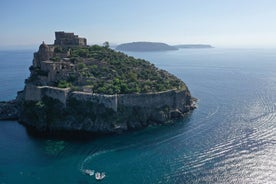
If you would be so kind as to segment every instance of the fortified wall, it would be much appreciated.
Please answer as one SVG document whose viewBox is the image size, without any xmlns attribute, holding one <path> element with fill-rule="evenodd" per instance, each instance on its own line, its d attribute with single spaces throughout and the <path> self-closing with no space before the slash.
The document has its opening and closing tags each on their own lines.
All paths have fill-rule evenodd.
<svg viewBox="0 0 276 184">
<path fill-rule="evenodd" d="M 70 90 L 70 88 L 59 88 L 48 86 L 37 86 L 29 84 L 27 84 L 25 85 L 24 94 L 24 100 L 27 101 L 40 101 L 45 96 L 58 100 L 63 104 L 66 106 L 66 102 L 68 94 Z"/>
<path fill-rule="evenodd" d="M 117 112 L 117 108 L 118 106 L 117 102 L 118 100 L 117 95 L 108 95 L 100 94 L 90 93 L 78 91 L 74 92 L 73 91 L 71 97 L 76 99 L 80 101 L 86 101 L 91 102 L 97 104 L 101 104 L 105 106 L 107 108 L 109 108 L 116 112 Z"/>
<path fill-rule="evenodd" d="M 181 91 L 173 90 L 169 90 L 171 91 L 166 91 L 154 93 L 127 94 L 120 94 L 108 95 L 91 93 L 81 92 L 73 92 L 71 96 L 71 97 L 81 101 L 89 101 L 98 104 L 102 104 L 107 108 L 113 109 L 113 111 L 117 112 L 119 106 L 130 107 L 153 108 L 151 107 L 157 108 L 161 108 L 165 106 L 169 106 L 169 107 L 174 109 L 178 109 L 182 111 L 185 111 L 185 106 L 182 105 L 185 104 L 189 104 L 189 98 L 187 102 L 186 103 L 187 98 L 182 98 L 188 96 L 188 94 L 186 90 Z"/>
<path fill-rule="evenodd" d="M 46 132 L 50 133 L 68 131 L 82 131 L 92 133 L 112 133 L 135 129 L 158 123 L 162 124 L 171 120 L 184 117 L 185 113 L 193 109 L 192 100 L 188 90 L 173 90 L 156 93 L 140 94 L 129 94 L 109 95 L 81 92 L 80 91 L 70 92 L 70 89 L 63 89 L 46 86 L 42 86 L 26 85 L 23 95 L 27 106 L 23 105 L 23 113 L 19 113 L 19 121 L 33 130 L 40 132 Z M 37 113 L 36 101 L 43 101 L 43 97 L 49 97 L 57 100 L 61 102 L 58 107 L 51 106 L 51 109 L 40 109 Z M 29 107 L 28 104 L 34 104 Z"/>
<path fill-rule="evenodd" d="M 91 102 L 98 105 L 101 104 L 105 107 L 111 109 L 115 112 L 117 112 L 119 106 L 131 107 L 152 108 L 150 107 L 159 108 L 166 106 L 168 106 L 173 109 L 178 109 L 183 112 L 185 109 L 185 104 L 189 104 L 188 92 L 185 90 L 180 91 L 174 90 L 167 91 L 155 93 L 128 94 L 118 94 L 110 95 L 91 93 L 79 91 L 75 91 L 70 93 L 70 88 L 59 88 L 48 86 L 37 86 L 26 84 L 24 92 L 24 97 L 26 101 L 40 101 L 45 96 L 58 100 L 65 106 L 67 101 L 69 97 L 75 99 L 79 101 Z"/>
</svg>

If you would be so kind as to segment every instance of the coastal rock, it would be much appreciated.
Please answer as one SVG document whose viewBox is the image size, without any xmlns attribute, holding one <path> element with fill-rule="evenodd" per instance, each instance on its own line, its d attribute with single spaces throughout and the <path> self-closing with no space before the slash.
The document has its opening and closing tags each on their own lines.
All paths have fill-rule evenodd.
<svg viewBox="0 0 276 184">
<path fill-rule="evenodd" d="M 110 95 L 106 96 L 97 94 L 83 93 L 79 94 L 71 93 L 67 95 L 66 103 L 64 105 L 62 101 L 45 95 L 39 102 L 33 101 L 24 101 L 21 107 L 21 111 L 19 120 L 24 124 L 40 132 L 48 131 L 52 132 L 59 131 L 84 131 L 93 133 L 113 133 L 145 127 L 152 124 L 163 124 L 173 119 L 183 118 L 186 113 L 193 109 L 191 105 L 193 98 L 191 98 L 190 93 L 184 90 L 180 91 L 174 90 L 148 94 L 132 94 Z"/>
<path fill-rule="evenodd" d="M 183 113 L 181 112 L 177 109 L 175 110 L 171 110 L 170 115 L 172 119 L 179 119 L 184 117 Z"/>
<path fill-rule="evenodd" d="M 15 101 L 4 102 L 0 102 L 0 120 L 14 120 L 18 119 L 19 109 L 16 101 L 14 100 Z"/>
</svg>

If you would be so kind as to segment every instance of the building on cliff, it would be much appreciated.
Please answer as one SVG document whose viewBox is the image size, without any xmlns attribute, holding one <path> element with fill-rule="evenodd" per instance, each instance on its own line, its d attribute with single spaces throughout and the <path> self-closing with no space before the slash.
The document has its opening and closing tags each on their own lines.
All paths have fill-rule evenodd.
<svg viewBox="0 0 276 184">
<path fill-rule="evenodd" d="M 55 45 L 68 46 L 85 46 L 87 45 L 87 41 L 86 38 L 79 38 L 78 35 L 74 35 L 74 33 L 67 33 L 62 31 L 60 32 L 55 32 L 55 38 L 56 38 L 54 43 Z"/>
<path fill-rule="evenodd" d="M 42 61 L 46 61 L 56 56 L 62 58 L 66 57 L 70 54 L 68 53 L 60 53 L 56 54 L 55 51 L 56 46 L 60 46 L 64 47 L 69 46 L 69 47 L 76 46 L 87 46 L 87 42 L 86 38 L 79 38 L 78 35 L 73 34 L 75 33 L 69 33 L 61 31 L 59 32 L 55 32 L 55 38 L 54 45 L 49 45 L 44 43 L 44 42 L 40 45 L 39 50 L 39 51 L 34 53 L 34 57 L 33 64 L 34 67 L 41 67 L 41 63 Z"/>
<path fill-rule="evenodd" d="M 39 85 L 48 85 L 63 79 L 67 77 L 68 73 L 73 70 L 74 66 L 71 62 L 67 62 L 66 58 L 70 56 L 70 49 L 65 52 L 55 50 L 65 47 L 78 47 L 87 46 L 87 42 L 86 38 L 80 38 L 73 33 L 62 32 L 61 32 L 55 32 L 55 40 L 54 44 L 45 44 L 44 42 L 39 46 L 39 50 L 34 53 L 33 63 L 31 71 L 33 77 L 35 74 L 35 72 L 40 71 L 40 74 L 43 73 L 44 75 L 39 75 Z"/>
</svg>

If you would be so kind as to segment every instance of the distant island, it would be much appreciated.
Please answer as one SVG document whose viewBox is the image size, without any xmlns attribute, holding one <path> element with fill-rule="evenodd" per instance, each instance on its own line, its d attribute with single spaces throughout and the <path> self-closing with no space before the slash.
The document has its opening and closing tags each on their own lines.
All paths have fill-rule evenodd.
<svg viewBox="0 0 276 184">
<path fill-rule="evenodd" d="M 45 134 L 68 133 L 79 133 L 98 134 L 118 132 L 145 127 L 151 124 L 160 124 L 165 123 L 174 119 L 182 118 L 188 112 L 195 108 L 194 104 L 195 100 L 191 95 L 188 88 L 185 83 L 173 75 L 164 70 L 159 69 L 149 62 L 141 59 L 137 59 L 130 57 L 123 53 L 110 49 L 107 42 L 102 46 L 95 45 L 91 46 L 86 45 L 87 39 L 79 37 L 73 33 L 57 32 L 55 34 L 56 38 L 54 44 L 45 44 L 44 42 L 39 46 L 39 50 L 35 52 L 32 66 L 29 68 L 31 73 L 29 78 L 25 82 L 25 87 L 23 91 L 18 92 L 17 99 L 9 102 L 0 102 L 0 119 L 16 119 L 30 130 L 36 132 Z"/>
<path fill-rule="evenodd" d="M 143 52 L 164 51 L 169 51 L 181 49 L 185 49 L 192 48 L 196 49 L 207 48 L 214 48 L 210 45 L 204 44 L 186 44 L 176 45 L 172 46 L 165 43 L 157 42 L 134 42 L 130 43 L 125 43 L 121 44 L 116 47 L 116 50 L 123 51 Z"/>
<path fill-rule="evenodd" d="M 206 44 L 181 44 L 179 45 L 174 45 L 174 47 L 181 49 L 187 49 L 192 48 L 196 49 L 207 48 L 213 48 L 213 46 Z"/>
<path fill-rule="evenodd" d="M 121 44 L 116 47 L 116 50 L 125 51 L 145 52 L 148 51 L 162 51 L 177 50 L 178 48 L 169 45 L 164 43 L 156 42 L 133 42 L 131 43 L 127 43 Z"/>
</svg>

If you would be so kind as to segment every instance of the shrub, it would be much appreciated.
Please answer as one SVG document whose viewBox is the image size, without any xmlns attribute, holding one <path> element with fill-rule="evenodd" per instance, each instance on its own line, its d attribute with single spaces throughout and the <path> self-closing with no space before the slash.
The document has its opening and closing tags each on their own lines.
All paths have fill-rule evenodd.
<svg viewBox="0 0 276 184">
<path fill-rule="evenodd" d="M 78 63 L 77 68 L 80 70 L 84 69 L 85 67 L 86 69 L 86 65 L 83 63 Z"/>
<path fill-rule="evenodd" d="M 59 88 L 66 88 L 71 87 L 71 83 L 68 82 L 64 80 L 63 80 L 59 81 L 59 82 L 57 86 Z"/>
</svg>

